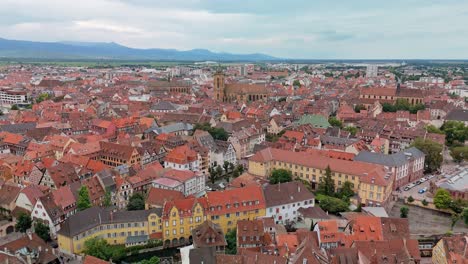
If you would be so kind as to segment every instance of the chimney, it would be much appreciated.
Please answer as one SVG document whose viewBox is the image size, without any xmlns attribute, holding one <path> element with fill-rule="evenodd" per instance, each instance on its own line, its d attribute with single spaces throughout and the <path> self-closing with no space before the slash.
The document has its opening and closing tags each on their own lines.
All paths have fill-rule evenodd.
<svg viewBox="0 0 468 264">
<path fill-rule="evenodd" d="M 32 232 L 31 231 L 27 231 L 27 235 L 30 241 L 31 239 L 32 241 Z"/>
<path fill-rule="evenodd" d="M 300 184 L 298 184 L 298 192 L 300 192 L 301 191 Z"/>
<path fill-rule="evenodd" d="M 27 254 L 26 259 L 27 264 L 32 264 L 31 254 Z"/>
<path fill-rule="evenodd" d="M 113 221 L 113 211 L 110 211 L 110 220 Z"/>
</svg>

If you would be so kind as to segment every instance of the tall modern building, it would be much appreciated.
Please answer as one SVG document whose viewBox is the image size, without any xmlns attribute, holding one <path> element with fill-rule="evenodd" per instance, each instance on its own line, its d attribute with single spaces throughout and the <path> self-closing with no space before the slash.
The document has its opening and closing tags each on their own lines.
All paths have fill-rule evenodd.
<svg viewBox="0 0 468 264">
<path fill-rule="evenodd" d="M 377 77 L 378 73 L 378 65 L 370 64 L 367 67 L 366 73 L 366 77 L 370 78 L 375 77 Z"/>
</svg>

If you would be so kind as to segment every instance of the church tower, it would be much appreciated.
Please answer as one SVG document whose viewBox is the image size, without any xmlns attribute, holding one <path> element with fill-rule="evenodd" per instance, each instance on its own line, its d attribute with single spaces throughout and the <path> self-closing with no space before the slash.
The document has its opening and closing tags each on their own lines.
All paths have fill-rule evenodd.
<svg viewBox="0 0 468 264">
<path fill-rule="evenodd" d="M 214 98 L 212 99 L 219 101 L 224 101 L 225 95 L 225 76 L 223 72 L 221 71 L 217 71 L 214 75 L 213 79 L 214 83 L 214 92 L 213 94 Z"/>
</svg>

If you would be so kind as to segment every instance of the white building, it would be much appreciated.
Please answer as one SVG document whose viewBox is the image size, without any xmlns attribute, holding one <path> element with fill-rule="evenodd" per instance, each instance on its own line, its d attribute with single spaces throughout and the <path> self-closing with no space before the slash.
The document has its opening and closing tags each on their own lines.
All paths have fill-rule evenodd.
<svg viewBox="0 0 468 264">
<path fill-rule="evenodd" d="M 0 105 L 9 105 L 7 106 L 16 105 L 26 105 L 31 103 L 27 90 L 21 88 L 17 88 L 1 87 L 0 90 Z"/>
<path fill-rule="evenodd" d="M 266 204 L 266 217 L 273 217 L 276 224 L 284 224 L 297 221 L 298 217 L 297 210 L 300 208 L 307 208 L 315 206 L 315 196 L 300 182 L 289 182 L 287 183 L 282 183 L 274 185 L 269 185 L 264 188 L 264 192 Z"/>
<path fill-rule="evenodd" d="M 164 168 L 170 168 L 178 170 L 188 170 L 196 172 L 200 170 L 200 162 L 201 158 L 199 154 L 193 150 L 188 147 L 187 145 L 183 145 L 175 148 L 169 152 L 165 159 L 164 164 Z"/>
<path fill-rule="evenodd" d="M 182 192 L 185 196 L 194 195 L 199 193 L 205 190 L 205 177 L 203 174 L 195 173 L 190 171 L 182 170 L 176 170 L 172 169 L 167 171 L 159 178 L 153 181 L 152 186 L 156 188 L 166 189 L 178 191 Z"/>
</svg>

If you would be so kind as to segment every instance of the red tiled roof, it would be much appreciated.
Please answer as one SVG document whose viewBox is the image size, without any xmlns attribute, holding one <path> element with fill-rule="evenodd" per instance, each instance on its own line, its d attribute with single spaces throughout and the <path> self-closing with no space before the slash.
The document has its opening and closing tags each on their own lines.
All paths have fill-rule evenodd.
<svg viewBox="0 0 468 264">
<path fill-rule="evenodd" d="M 212 192 L 207 193 L 207 197 L 210 208 L 210 213 L 213 215 L 223 215 L 227 213 L 233 213 L 243 211 L 250 211 L 265 208 L 266 206 L 262 188 L 258 186 L 246 186 L 248 187 L 239 188 L 228 190 Z"/>
</svg>

